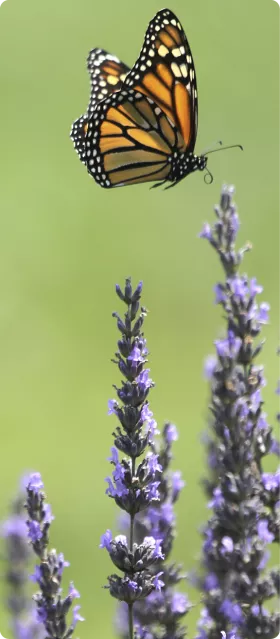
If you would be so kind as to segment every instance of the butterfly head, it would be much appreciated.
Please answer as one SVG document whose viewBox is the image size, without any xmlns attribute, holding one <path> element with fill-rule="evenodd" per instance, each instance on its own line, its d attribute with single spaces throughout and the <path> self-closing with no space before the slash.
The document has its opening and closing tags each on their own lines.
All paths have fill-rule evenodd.
<svg viewBox="0 0 280 639">
<path fill-rule="evenodd" d="M 202 155 L 200 156 L 194 156 L 195 160 L 196 160 L 195 165 L 193 170 L 197 170 L 195 169 L 201 170 L 201 171 L 205 169 L 207 165 L 207 161 L 208 159 L 206 156 Z"/>
</svg>

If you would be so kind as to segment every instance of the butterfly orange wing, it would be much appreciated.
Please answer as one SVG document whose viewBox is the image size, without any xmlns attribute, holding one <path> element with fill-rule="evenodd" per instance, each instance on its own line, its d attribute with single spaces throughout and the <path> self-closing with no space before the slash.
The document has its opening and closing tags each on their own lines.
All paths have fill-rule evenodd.
<svg viewBox="0 0 280 639">
<path fill-rule="evenodd" d="M 196 77 L 193 59 L 190 47 L 182 27 L 177 17 L 169 10 L 165 9 L 158 12 L 148 26 L 143 46 L 137 61 L 125 79 L 124 88 L 133 89 L 139 91 L 152 98 L 155 102 L 179 130 L 183 139 L 180 150 L 184 151 L 188 150 L 192 152 L 195 145 L 198 121 L 198 109 Z"/>
<path fill-rule="evenodd" d="M 86 143 L 86 161 L 89 172 L 101 186 L 108 188 L 151 181 L 168 180 L 170 174 L 173 153 L 178 145 L 178 134 L 175 127 L 168 119 L 166 115 L 155 103 L 140 92 L 121 90 L 98 104 L 89 122 Z"/>
</svg>

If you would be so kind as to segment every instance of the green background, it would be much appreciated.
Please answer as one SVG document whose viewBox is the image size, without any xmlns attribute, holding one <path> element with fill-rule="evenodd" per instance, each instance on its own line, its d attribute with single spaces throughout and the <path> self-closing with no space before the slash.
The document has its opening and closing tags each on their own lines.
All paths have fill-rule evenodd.
<svg viewBox="0 0 280 639">
<path fill-rule="evenodd" d="M 276 352 L 278 337 L 279 272 L 278 214 L 279 8 L 273 0 L 203 0 L 175 1 L 169 6 L 180 18 L 191 44 L 198 76 L 200 118 L 197 151 L 216 141 L 244 144 L 244 153 L 234 150 L 210 156 L 208 165 L 215 178 L 212 186 L 206 186 L 200 173 L 193 174 L 170 191 L 150 190 L 147 185 L 105 190 L 96 185 L 77 158 L 69 138 L 70 123 L 85 110 L 90 90 L 85 63 L 87 52 L 94 46 L 104 47 L 131 65 L 139 54 L 147 24 L 162 4 L 155 0 L 138 2 L 126 0 L 101 2 L 86 0 L 7 0 L 0 8 L 0 196 L 1 218 L 0 247 L 0 371 L 1 456 L 0 461 L 0 517 L 4 517 L 21 473 L 29 468 L 41 471 L 56 518 L 52 528 L 51 543 L 72 562 L 64 580 L 73 579 L 82 596 L 80 603 L 86 620 L 77 630 L 81 639 L 113 637 L 112 620 L 114 603 L 101 587 L 111 569 L 108 555 L 98 549 L 100 535 L 108 526 L 116 530 L 116 507 L 104 494 L 114 419 L 107 416 L 107 399 L 115 396 L 111 385 L 120 378 L 110 359 L 116 348 L 117 333 L 111 312 L 122 308 L 114 293 L 114 285 L 130 274 L 134 283 L 144 279 L 143 302 L 150 312 L 145 324 L 155 389 L 151 392 L 151 405 L 159 425 L 169 418 L 179 426 L 180 440 L 176 447 L 175 467 L 181 469 L 187 484 L 178 507 L 178 537 L 173 555 L 190 570 L 195 567 L 200 549 L 199 527 L 208 515 L 199 482 L 205 468 L 200 436 L 207 416 L 207 386 L 202 376 L 203 363 L 223 325 L 220 309 L 213 304 L 213 286 L 222 274 L 217 258 L 206 243 L 196 238 L 205 220 L 214 220 L 213 207 L 218 201 L 222 182 L 235 183 L 242 224 L 238 241 L 252 240 L 254 251 L 246 257 L 245 269 L 266 287 L 262 298 L 271 304 L 271 324 L 263 329 L 267 342 L 262 357 L 268 381 L 264 394 L 271 423 L 278 406 L 274 392 L 278 375 Z M 200 610 L 197 604 L 189 616 L 190 637 L 194 635 L 195 622 Z M 0 605 L 1 632 L 9 638 L 7 618 Z M 193 601 L 198 604 L 200 595 L 188 589 Z"/>
</svg>

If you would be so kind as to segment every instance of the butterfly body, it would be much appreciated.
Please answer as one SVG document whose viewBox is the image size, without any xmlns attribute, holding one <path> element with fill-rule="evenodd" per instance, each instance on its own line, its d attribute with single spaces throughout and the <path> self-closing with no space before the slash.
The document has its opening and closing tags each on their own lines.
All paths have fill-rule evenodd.
<svg viewBox="0 0 280 639">
<path fill-rule="evenodd" d="M 206 156 L 197 156 L 194 152 L 197 132 L 198 118 L 197 84 L 192 54 L 186 36 L 178 19 L 168 8 L 158 12 L 149 24 L 138 60 L 131 69 L 117 58 L 100 49 L 93 49 L 88 56 L 88 68 L 91 79 L 91 94 L 87 113 L 74 122 L 71 133 L 75 148 L 90 174 L 98 184 L 105 188 L 155 181 L 155 186 L 164 183 L 176 184 L 193 171 L 205 169 L 207 161 Z"/>
<path fill-rule="evenodd" d="M 205 170 L 207 163 L 207 159 L 204 155 L 198 156 L 192 153 L 183 153 L 177 154 L 175 151 L 172 161 L 172 168 L 170 174 L 169 180 L 174 183 L 178 183 L 180 181 L 185 177 L 193 172 L 197 170 Z"/>
</svg>

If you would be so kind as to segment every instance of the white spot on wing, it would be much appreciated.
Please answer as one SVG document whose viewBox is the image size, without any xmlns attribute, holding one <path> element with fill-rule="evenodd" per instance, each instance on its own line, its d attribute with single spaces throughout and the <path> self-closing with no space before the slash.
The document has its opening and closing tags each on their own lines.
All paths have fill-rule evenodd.
<svg viewBox="0 0 280 639">
<path fill-rule="evenodd" d="M 118 63 L 120 62 L 118 58 L 117 57 L 110 54 L 106 54 L 108 55 L 106 56 L 108 60 L 114 61 Z"/>
<path fill-rule="evenodd" d="M 169 52 L 167 47 L 165 45 L 161 44 L 158 50 L 158 54 L 162 57 L 165 57 L 168 53 Z"/>
<path fill-rule="evenodd" d="M 185 77 L 186 78 L 188 74 L 186 65 L 185 64 L 181 64 L 180 67 L 183 77 Z"/>
<path fill-rule="evenodd" d="M 181 53 L 180 48 L 175 48 L 173 49 L 172 50 L 172 54 L 175 58 L 180 57 Z"/>
<path fill-rule="evenodd" d="M 173 62 L 171 64 L 171 69 L 175 77 L 181 77 L 181 72 L 179 66 L 178 67 L 177 63 Z"/>
</svg>

